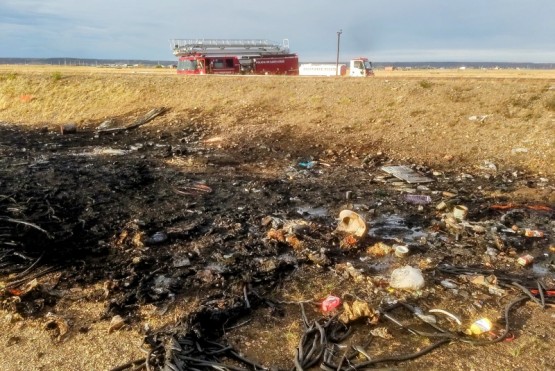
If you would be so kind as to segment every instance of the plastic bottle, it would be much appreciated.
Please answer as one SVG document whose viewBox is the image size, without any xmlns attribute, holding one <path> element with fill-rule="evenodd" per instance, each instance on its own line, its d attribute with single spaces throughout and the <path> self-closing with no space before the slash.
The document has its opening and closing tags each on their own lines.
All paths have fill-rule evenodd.
<svg viewBox="0 0 555 371">
<path fill-rule="evenodd" d="M 472 335 L 479 335 L 486 332 L 490 331 L 492 328 L 492 322 L 487 318 L 481 318 L 472 324 L 466 332 L 467 334 Z"/>
</svg>

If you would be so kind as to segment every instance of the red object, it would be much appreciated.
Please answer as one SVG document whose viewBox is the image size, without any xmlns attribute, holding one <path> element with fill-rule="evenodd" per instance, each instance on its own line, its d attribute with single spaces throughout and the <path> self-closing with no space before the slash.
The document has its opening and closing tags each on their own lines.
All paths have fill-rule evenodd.
<svg viewBox="0 0 555 371">
<path fill-rule="evenodd" d="M 328 295 L 326 298 L 322 303 L 322 308 L 323 312 L 329 312 L 337 308 L 341 303 L 341 299 L 338 297 L 332 295 Z"/>
<path fill-rule="evenodd" d="M 519 205 L 517 205 L 513 203 L 509 203 L 507 204 L 498 204 L 490 206 L 491 209 L 500 210 L 506 210 L 514 208 L 515 208 Z"/>
<path fill-rule="evenodd" d="M 544 295 L 548 297 L 555 297 L 555 290 L 546 290 L 545 292 L 544 290 Z M 530 289 L 530 292 L 534 295 L 539 295 L 539 290 L 537 289 Z"/>
<path fill-rule="evenodd" d="M 499 204 L 491 205 L 490 208 L 496 210 L 506 210 L 519 207 L 522 207 L 517 204 L 513 203 L 509 203 L 505 204 Z M 550 212 L 554 210 L 550 207 L 545 205 L 527 205 L 525 207 L 531 210 L 538 211 L 543 211 Z"/>
<path fill-rule="evenodd" d="M 298 56 L 295 54 L 288 54 L 268 55 L 253 57 L 240 58 L 234 55 L 224 56 L 207 56 L 200 54 L 179 57 L 177 69 L 178 74 L 196 75 L 215 74 L 247 74 L 270 75 L 298 75 L 299 68 L 298 63 Z"/>
<path fill-rule="evenodd" d="M 524 236 L 527 237 L 543 238 L 544 237 L 544 233 L 542 231 L 538 230 L 528 229 L 524 229 L 523 232 Z"/>
</svg>

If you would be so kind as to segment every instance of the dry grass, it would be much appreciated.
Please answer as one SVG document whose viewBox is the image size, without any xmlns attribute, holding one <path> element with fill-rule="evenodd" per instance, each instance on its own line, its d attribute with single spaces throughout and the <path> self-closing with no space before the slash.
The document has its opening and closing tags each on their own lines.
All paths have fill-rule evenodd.
<svg viewBox="0 0 555 371">
<path fill-rule="evenodd" d="M 372 79 L 257 76 L 178 76 L 173 69 L 111 69 L 87 67 L 43 66 L 0 66 L 0 121 L 33 126 L 55 126 L 70 122 L 89 129 L 109 117 L 123 118 L 144 112 L 156 106 L 165 106 L 171 109 L 162 126 L 183 125 L 192 121 L 209 124 L 217 132 L 225 133 L 228 140 L 253 133 L 262 138 L 273 135 L 292 136 L 326 147 L 347 147 L 365 153 L 381 150 L 403 157 L 448 166 L 444 157 L 475 165 L 486 160 L 527 168 L 545 173 L 553 173 L 550 164 L 555 162 L 554 136 L 548 135 L 553 129 L 555 71 L 430 70 L 416 71 L 378 71 Z M 514 155 L 512 148 L 528 148 L 526 155 Z M 484 120 L 468 120 L 473 116 L 487 116 Z"/>
</svg>

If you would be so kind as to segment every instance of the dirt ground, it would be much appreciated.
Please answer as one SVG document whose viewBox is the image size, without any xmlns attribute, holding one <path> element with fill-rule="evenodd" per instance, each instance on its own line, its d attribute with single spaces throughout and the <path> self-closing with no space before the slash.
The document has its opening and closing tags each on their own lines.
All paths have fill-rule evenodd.
<svg viewBox="0 0 555 371">
<path fill-rule="evenodd" d="M 555 297 L 555 71 L 377 71 L 374 79 L 275 77 L 216 77 L 186 78 L 163 71 L 119 71 L 4 67 L 0 71 L 0 357 L 5 370 L 110 370 L 138 360 L 124 369 L 210 369 L 320 369 L 338 369 L 541 370 L 553 368 Z M 393 288 L 392 271 L 407 265 L 421 269 L 425 285 L 417 289 Z M 367 228 L 361 235 L 338 230 L 340 211 L 350 209 L 363 217 Z M 369 309 L 345 321 L 346 306 L 324 313 L 321 303 L 330 294 L 349 306 L 364 303 Z M 403 165 L 425 179 L 414 184 L 387 173 L 383 167 Z M 494 323 L 491 331 L 481 335 L 463 334 L 475 320 L 486 317 Z M 415 319 L 409 308 L 433 316 L 444 333 Z M 407 245 L 409 254 L 400 258 L 390 251 L 394 245 Z M 456 205 L 464 205 L 469 213 L 461 219 L 453 218 Z M 523 267 L 517 259 L 529 253 L 535 260 Z M 525 228 L 541 232 L 529 237 L 520 234 Z M 162 106 L 151 121 L 138 121 Z M 532 297 L 509 306 L 532 289 Z M 461 320 L 456 320 L 432 309 L 445 310 Z M 436 336 L 418 336 L 417 331 L 433 332 Z M 395 302 L 409 305 L 388 311 Z M 539 291 L 548 302 L 543 308 Z"/>
</svg>

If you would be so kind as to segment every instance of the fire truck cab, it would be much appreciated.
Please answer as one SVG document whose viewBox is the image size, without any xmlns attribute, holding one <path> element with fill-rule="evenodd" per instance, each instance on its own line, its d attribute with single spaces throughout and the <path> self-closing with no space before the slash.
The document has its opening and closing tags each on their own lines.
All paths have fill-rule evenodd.
<svg viewBox="0 0 555 371">
<path fill-rule="evenodd" d="M 374 76 L 372 64 L 367 58 L 363 57 L 359 57 L 351 60 L 350 63 L 350 69 L 349 75 L 353 77 L 359 77 Z"/>
<path fill-rule="evenodd" d="M 183 56 L 179 58 L 177 68 L 178 73 L 195 75 L 214 74 L 236 74 L 240 72 L 240 65 L 237 57 L 233 56 L 221 57 L 210 57 L 199 55 L 192 55 L 190 56 Z"/>
</svg>

